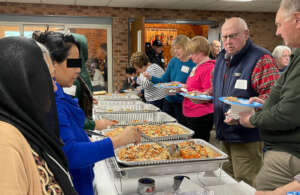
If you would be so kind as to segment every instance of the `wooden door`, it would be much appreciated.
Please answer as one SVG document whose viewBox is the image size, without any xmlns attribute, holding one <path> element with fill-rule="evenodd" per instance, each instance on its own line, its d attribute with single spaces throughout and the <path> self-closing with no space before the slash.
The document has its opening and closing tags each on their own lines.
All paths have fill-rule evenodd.
<svg viewBox="0 0 300 195">
<path fill-rule="evenodd" d="M 139 17 L 141 18 L 136 18 L 135 21 L 130 24 L 130 56 L 135 52 L 139 50 L 140 48 L 140 51 L 145 52 L 144 34 L 144 17 Z"/>
</svg>

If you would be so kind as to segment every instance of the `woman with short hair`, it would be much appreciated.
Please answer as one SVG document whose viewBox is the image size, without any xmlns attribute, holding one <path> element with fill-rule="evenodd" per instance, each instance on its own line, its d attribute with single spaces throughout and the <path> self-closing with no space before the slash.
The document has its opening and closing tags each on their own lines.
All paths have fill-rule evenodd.
<svg viewBox="0 0 300 195">
<path fill-rule="evenodd" d="M 195 64 L 190 58 L 187 50 L 188 44 L 190 40 L 187 36 L 183 35 L 178 35 L 172 42 L 171 52 L 173 56 L 169 63 L 165 73 L 160 77 L 156 77 L 151 75 L 144 71 L 144 76 L 148 79 L 154 84 L 172 82 L 185 83 L 187 78 L 192 70 L 194 68 Z M 163 107 L 163 111 L 167 113 L 176 118 L 179 123 L 185 124 L 183 115 L 182 110 L 182 105 L 183 97 L 178 94 L 176 95 L 172 95 L 166 96 Z"/>
</svg>

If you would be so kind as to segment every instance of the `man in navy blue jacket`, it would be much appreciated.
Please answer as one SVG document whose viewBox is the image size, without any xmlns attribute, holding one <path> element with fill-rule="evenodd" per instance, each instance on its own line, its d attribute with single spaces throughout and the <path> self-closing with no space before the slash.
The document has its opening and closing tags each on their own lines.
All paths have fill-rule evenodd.
<svg viewBox="0 0 300 195">
<path fill-rule="evenodd" d="M 215 65 L 213 84 L 214 108 L 214 121 L 216 128 L 217 139 L 221 140 L 223 149 L 229 156 L 229 163 L 224 163 L 224 170 L 230 174 L 237 180 L 243 180 L 249 184 L 254 186 L 254 179 L 261 166 L 261 155 L 263 147 L 260 137 L 258 129 L 251 129 L 243 127 L 233 120 L 225 117 L 225 113 L 229 110 L 230 106 L 219 101 L 218 97 L 231 96 L 243 98 L 248 98 L 254 96 L 258 96 L 264 99 L 268 96 L 270 89 L 274 82 L 280 77 L 274 61 L 269 51 L 253 44 L 249 38 L 249 31 L 246 22 L 240 18 L 231 18 L 226 20 L 221 29 L 222 39 L 225 48 L 220 52 Z"/>
</svg>

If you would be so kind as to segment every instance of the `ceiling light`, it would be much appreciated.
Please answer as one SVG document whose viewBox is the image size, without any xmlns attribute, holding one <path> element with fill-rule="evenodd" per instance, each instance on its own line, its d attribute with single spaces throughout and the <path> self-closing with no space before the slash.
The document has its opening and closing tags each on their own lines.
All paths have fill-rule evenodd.
<svg viewBox="0 0 300 195">
<path fill-rule="evenodd" d="M 255 0 L 220 0 L 218 1 L 231 2 L 250 2 Z"/>
</svg>

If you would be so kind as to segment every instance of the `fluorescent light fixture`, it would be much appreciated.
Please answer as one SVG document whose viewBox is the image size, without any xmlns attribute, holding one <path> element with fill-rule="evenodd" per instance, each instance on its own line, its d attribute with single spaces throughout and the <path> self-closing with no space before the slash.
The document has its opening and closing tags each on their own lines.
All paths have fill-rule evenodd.
<svg viewBox="0 0 300 195">
<path fill-rule="evenodd" d="M 218 1 L 231 2 L 250 2 L 255 0 L 220 0 Z"/>
</svg>

